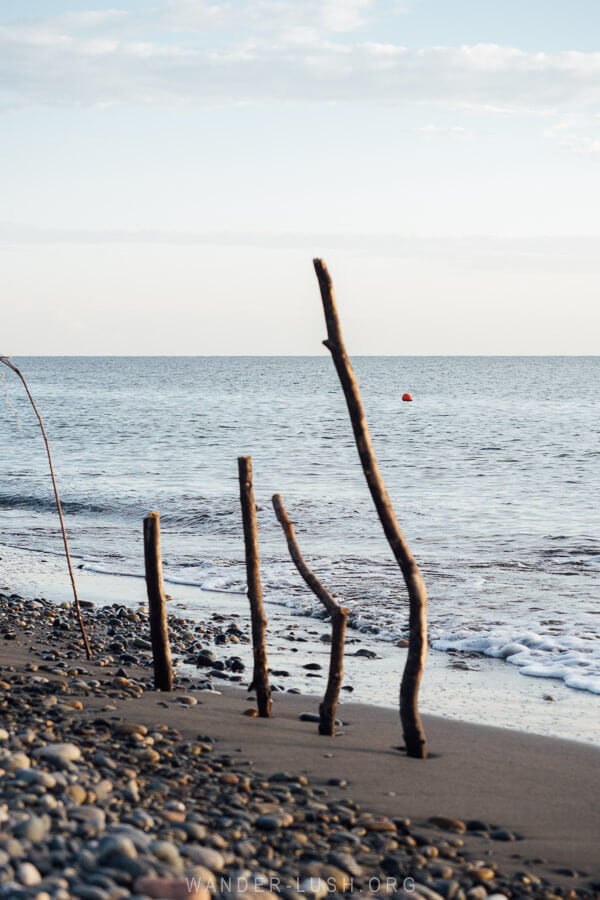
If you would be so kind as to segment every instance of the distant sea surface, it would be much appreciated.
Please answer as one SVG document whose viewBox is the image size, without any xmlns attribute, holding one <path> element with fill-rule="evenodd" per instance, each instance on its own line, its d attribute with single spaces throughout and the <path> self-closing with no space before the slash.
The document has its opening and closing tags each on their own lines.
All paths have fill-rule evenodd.
<svg viewBox="0 0 600 900">
<path fill-rule="evenodd" d="M 165 577 L 171 584 L 191 584 L 203 589 L 242 593 L 245 583 L 236 457 L 252 455 L 259 517 L 265 599 L 309 615 L 316 606 L 292 566 L 269 499 L 281 492 L 306 558 L 328 587 L 351 609 L 352 626 L 390 642 L 407 634 L 407 603 L 402 578 L 385 541 L 364 482 L 342 394 L 329 357 L 15 358 L 27 377 L 49 432 L 74 557 L 83 568 L 121 576 L 143 576 L 142 518 L 151 509 L 161 512 Z M 572 688 L 600 694 L 600 358 L 358 357 L 354 361 L 379 462 L 403 530 L 421 566 L 429 593 L 431 642 L 436 649 L 472 651 L 503 658 L 531 676 L 559 678 Z M 32 581 L 43 578 L 43 558 L 63 551 L 40 431 L 15 376 L 6 369 L 0 413 L 0 546 L 29 550 Z M 414 402 L 401 402 L 403 392 L 411 392 Z"/>
</svg>

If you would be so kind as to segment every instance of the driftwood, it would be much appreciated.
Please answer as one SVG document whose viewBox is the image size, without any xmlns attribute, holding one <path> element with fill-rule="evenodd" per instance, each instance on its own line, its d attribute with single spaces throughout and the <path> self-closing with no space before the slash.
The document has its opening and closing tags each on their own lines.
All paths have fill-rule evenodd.
<svg viewBox="0 0 600 900">
<path fill-rule="evenodd" d="M 149 606 L 149 620 L 153 659 L 155 690 L 171 692 L 173 688 L 173 673 L 167 620 L 166 601 L 163 582 L 160 537 L 160 515 L 156 512 L 151 512 L 143 521 L 145 573 Z"/>
<path fill-rule="evenodd" d="M 258 528 L 253 488 L 252 467 L 251 457 L 238 457 L 238 469 L 244 534 L 248 595 L 250 605 L 254 663 L 252 686 L 256 692 L 259 717 L 269 718 L 271 714 L 271 691 L 269 683 L 266 642 L 267 621 L 263 606 L 259 559 Z"/>
<path fill-rule="evenodd" d="M 73 593 L 76 615 L 82 638 L 87 658 L 91 660 L 92 654 L 85 627 L 81 610 L 69 548 L 66 530 L 59 493 L 56 481 L 51 452 L 47 435 L 41 415 L 34 401 L 26 380 L 20 369 L 16 366 L 6 357 L 0 355 L 0 362 L 13 371 L 21 381 L 39 424 L 45 446 L 56 505 L 58 512 L 68 571 Z"/>
<path fill-rule="evenodd" d="M 402 572 L 409 597 L 409 641 L 408 652 L 400 689 L 400 714 L 407 755 L 418 758 L 427 758 L 427 743 L 418 708 L 418 694 L 427 652 L 427 599 L 425 586 L 420 571 L 397 521 L 390 498 L 381 475 L 367 425 L 357 380 L 344 346 L 331 277 L 323 260 L 315 259 L 313 263 L 319 284 L 325 317 L 328 337 L 323 343 L 331 353 L 344 393 L 363 471 L 387 540 Z"/>
<path fill-rule="evenodd" d="M 298 571 L 308 586 L 325 607 L 331 618 L 332 626 L 330 664 L 326 691 L 322 702 L 319 707 L 320 720 L 319 725 L 319 734 L 333 736 L 335 732 L 336 711 L 343 678 L 343 668 L 344 646 L 348 611 L 338 603 L 306 564 L 298 545 L 293 525 L 286 512 L 280 494 L 274 494 L 272 501 L 276 516 L 281 525 L 285 535 L 290 555 Z"/>
</svg>

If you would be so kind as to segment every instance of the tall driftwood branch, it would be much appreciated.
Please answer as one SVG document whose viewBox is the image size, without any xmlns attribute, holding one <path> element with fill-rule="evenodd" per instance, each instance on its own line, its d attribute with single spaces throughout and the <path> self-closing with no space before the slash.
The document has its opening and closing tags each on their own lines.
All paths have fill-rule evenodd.
<svg viewBox="0 0 600 900">
<path fill-rule="evenodd" d="M 76 615 L 84 645 L 87 658 L 91 660 L 92 654 L 85 627 L 81 610 L 69 548 L 65 524 L 53 464 L 48 438 L 41 415 L 35 403 L 24 375 L 7 357 L 0 356 L 0 362 L 9 368 L 16 374 L 22 383 L 29 401 L 38 421 L 45 446 L 49 467 L 55 500 L 57 508 L 65 553 L 75 606 Z"/>
<path fill-rule="evenodd" d="M 397 521 L 390 498 L 381 475 L 368 428 L 357 381 L 344 345 L 331 277 L 323 260 L 315 259 L 313 263 L 319 284 L 325 317 L 328 337 L 323 343 L 331 353 L 344 393 L 359 455 L 365 477 L 386 537 L 403 575 L 409 598 L 409 647 L 400 689 L 400 715 L 407 752 L 412 757 L 427 758 L 426 738 L 418 707 L 418 694 L 427 652 L 427 599 L 425 586 L 420 571 Z"/>
<path fill-rule="evenodd" d="M 173 688 L 173 675 L 166 607 L 166 600 L 163 581 L 160 536 L 160 517 L 158 512 L 150 512 L 143 522 L 145 573 L 149 606 L 149 620 L 153 659 L 155 690 L 171 692 Z"/>
<path fill-rule="evenodd" d="M 322 702 L 319 708 L 320 719 L 319 726 L 319 734 L 334 736 L 336 711 L 343 678 L 343 667 L 344 647 L 348 610 L 339 604 L 314 574 L 305 561 L 298 545 L 293 525 L 286 512 L 280 494 L 274 494 L 272 500 L 276 516 L 282 527 L 291 557 L 298 571 L 307 585 L 322 603 L 331 617 L 332 625 L 331 648 L 327 688 Z"/>
<path fill-rule="evenodd" d="M 253 488 L 252 461 L 251 457 L 238 457 L 238 468 L 245 546 L 248 595 L 250 605 L 254 663 L 253 680 L 252 684 L 256 692 L 259 717 L 269 718 L 271 714 L 271 692 L 269 683 L 266 640 L 267 621 L 263 605 L 259 558 L 258 526 Z"/>
</svg>

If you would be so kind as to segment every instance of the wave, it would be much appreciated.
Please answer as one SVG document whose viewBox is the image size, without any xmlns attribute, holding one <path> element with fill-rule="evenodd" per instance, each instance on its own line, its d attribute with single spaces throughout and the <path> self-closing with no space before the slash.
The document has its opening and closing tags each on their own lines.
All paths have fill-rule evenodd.
<svg viewBox="0 0 600 900">
<path fill-rule="evenodd" d="M 37 511 L 56 511 L 56 503 L 53 496 L 39 496 L 19 494 L 0 494 L 0 509 L 8 510 L 13 509 Z M 74 514 L 82 514 L 89 513 L 98 514 L 115 512 L 115 508 L 92 501 L 61 499 L 61 506 L 63 511 Z"/>
<path fill-rule="evenodd" d="M 505 660 L 509 663 L 518 666 L 521 674 L 530 677 L 557 679 L 563 681 L 567 687 L 600 695 L 600 642 L 597 635 L 590 634 L 549 636 L 531 631 L 512 631 L 501 629 L 496 633 L 461 631 L 441 635 L 432 641 L 433 650 L 468 652 Z"/>
</svg>

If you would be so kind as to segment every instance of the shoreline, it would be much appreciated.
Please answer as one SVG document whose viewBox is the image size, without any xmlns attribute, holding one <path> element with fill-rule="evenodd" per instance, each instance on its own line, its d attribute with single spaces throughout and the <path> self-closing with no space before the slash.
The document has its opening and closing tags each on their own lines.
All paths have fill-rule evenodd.
<svg viewBox="0 0 600 900">
<path fill-rule="evenodd" d="M 529 733 L 563 738 L 600 746 L 600 695 L 571 689 L 558 679 L 526 677 L 511 663 L 472 653 L 444 652 L 430 648 L 420 695 L 422 712 L 460 721 L 495 726 Z M 273 669 L 290 673 L 279 682 L 283 690 L 291 688 L 311 694 L 321 691 L 320 677 L 308 677 L 301 667 L 306 655 L 318 660 L 326 671 L 328 663 L 328 646 L 325 640 L 330 626 L 319 618 L 295 614 L 283 606 L 271 603 L 266 596 L 265 605 L 269 621 L 268 638 L 269 661 Z M 397 706 L 399 684 L 406 652 L 394 644 L 351 629 L 347 633 L 345 668 L 345 682 L 348 698 L 394 710 Z M 240 594 L 210 592 L 186 585 L 168 584 L 167 589 L 175 598 L 168 603 L 170 612 L 201 622 L 213 614 L 220 614 L 245 623 L 248 619 L 247 598 Z M 83 569 L 76 571 L 80 597 L 98 605 L 117 602 L 134 609 L 147 601 L 143 578 L 103 574 Z M 26 572 L 26 551 L 8 553 L 6 547 L 2 554 L 6 580 L 26 596 L 39 596 L 40 577 L 10 578 L 13 574 Z M 72 595 L 65 575 L 63 558 L 50 559 L 46 563 L 43 595 L 53 602 L 70 601 Z M 358 650 L 371 654 L 373 658 L 353 659 Z M 306 609 L 319 611 L 319 605 L 308 598 Z M 251 654 L 243 646 L 239 649 L 245 661 L 249 662 Z M 290 635 L 297 635 L 297 641 L 290 640 Z"/>
<path fill-rule="evenodd" d="M 156 723 L 179 734 L 184 748 L 206 735 L 232 771 L 231 784 L 242 770 L 257 782 L 251 793 L 273 792 L 272 772 L 285 773 L 283 795 L 296 796 L 289 788 L 305 777 L 317 792 L 317 802 L 359 805 L 362 826 L 346 827 L 349 843 L 370 840 L 363 854 L 374 866 L 367 871 L 381 874 L 393 864 L 383 859 L 408 853 L 405 872 L 424 860 L 418 873 L 433 892 L 451 879 L 485 889 L 472 899 L 489 895 L 555 897 L 577 890 L 577 897 L 593 897 L 600 888 L 600 866 L 596 855 L 600 830 L 600 812 L 589 803 L 595 792 L 600 749 L 587 745 L 424 715 L 432 757 L 426 761 L 410 760 L 395 749 L 402 739 L 397 714 L 392 710 L 344 701 L 339 710 L 343 733 L 332 739 L 318 736 L 315 723 L 300 721 L 299 713 L 316 710 L 316 696 L 274 692 L 274 718 L 265 721 L 243 715 L 253 704 L 245 692 L 213 680 L 220 693 L 199 690 L 205 677 L 203 669 L 193 681 L 184 669 L 179 669 L 173 696 L 150 691 L 149 653 L 143 646 L 147 624 L 142 613 L 112 607 L 88 612 L 91 640 L 98 656 L 86 663 L 75 626 L 68 628 L 70 611 L 16 599 L 2 599 L 4 639 L 0 679 L 26 693 L 28 680 L 38 679 L 37 691 L 57 698 L 45 714 L 60 737 L 102 743 L 104 730 Z M 219 645 L 213 638 L 230 622 L 215 623 L 210 634 L 172 614 L 170 620 L 176 646 L 193 627 L 221 660 L 229 657 L 241 644 Z M 132 770 L 138 765 L 136 746 L 118 745 Z M 390 823 L 390 831 L 364 829 L 369 817 Z M 278 826 L 268 839 L 276 842 L 288 835 L 287 826 Z M 426 821 L 434 815 L 448 819 L 443 830 Z M 309 870 L 309 861 L 297 858 L 298 877 Z M 220 769 L 207 779 L 211 785 L 227 775 Z M 418 852 L 421 847 L 438 847 L 429 858 Z M 473 821 L 479 820 L 479 830 L 464 831 Z M 154 806 L 151 793 L 144 797 L 148 810 Z M 527 890 L 522 873 L 527 872 L 532 890 Z M 399 837 L 415 839 L 415 846 L 399 841 Z M 499 830 L 508 840 L 491 836 Z M 123 651 L 110 651 L 120 641 Z M 18 715 L 13 702 L 7 709 Z M 398 824 L 409 817 L 411 826 Z"/>
</svg>

